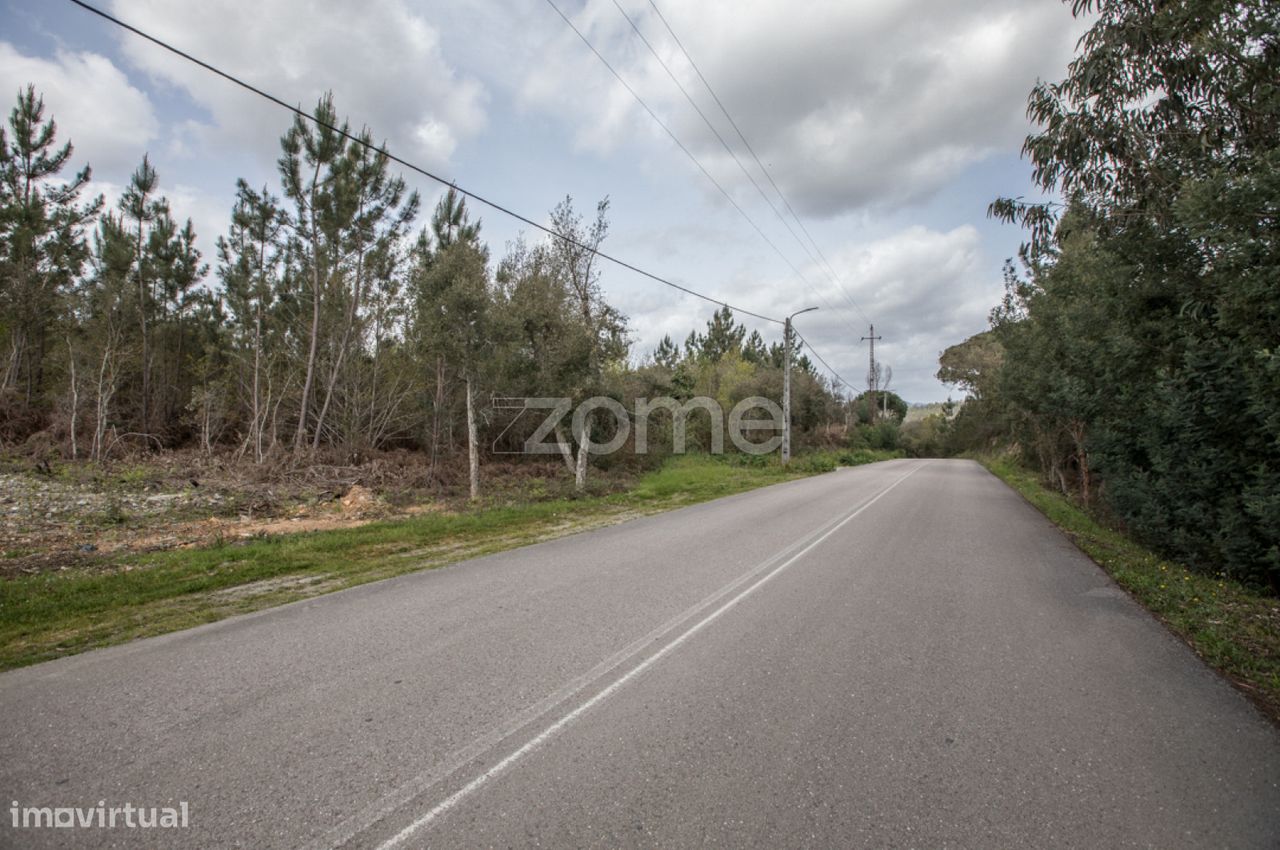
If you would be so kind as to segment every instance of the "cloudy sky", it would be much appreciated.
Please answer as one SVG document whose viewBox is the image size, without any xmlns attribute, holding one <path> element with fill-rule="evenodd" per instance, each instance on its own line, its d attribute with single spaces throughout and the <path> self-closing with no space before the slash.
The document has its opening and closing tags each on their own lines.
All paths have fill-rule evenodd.
<svg viewBox="0 0 1280 850">
<path fill-rule="evenodd" d="M 1001 295 L 1000 266 L 1022 240 L 1018 230 L 985 219 L 986 205 L 998 194 L 1034 194 L 1019 149 L 1027 130 L 1024 99 L 1037 78 L 1060 79 L 1082 28 L 1057 0 L 738 0 L 732 1 L 554 0 L 741 210 L 736 208 L 544 0 L 201 0 L 100 0 L 109 12 L 286 100 L 310 107 L 326 89 L 355 126 L 365 125 L 395 153 L 539 221 L 567 193 L 586 211 L 606 194 L 611 200 L 610 253 L 660 275 L 766 316 L 819 306 L 796 324 L 825 360 L 852 384 L 865 382 L 867 320 L 883 337 L 876 354 L 894 369 L 893 388 L 910 401 L 938 401 L 955 392 L 932 378 L 940 350 L 986 327 L 986 313 Z M 113 198 L 146 151 L 177 214 L 193 220 L 207 259 L 226 224 L 236 177 L 274 186 L 278 139 L 291 120 L 282 110 L 61 0 L 2 0 L 6 24 L 0 36 L 0 89 L 9 99 L 28 81 L 36 84 L 80 163 L 92 164 L 97 190 Z M 649 352 L 665 332 L 679 341 L 708 318 L 714 306 L 609 266 L 603 280 L 609 299 L 630 317 L 637 356 Z M 520 224 L 482 207 L 483 232 L 496 253 L 520 232 Z M 762 173 L 676 43 L 678 37 L 766 168 Z M 628 22 L 628 16 L 716 129 L 710 129 Z M 822 252 L 815 252 L 769 183 L 771 177 Z M 429 207 L 440 192 L 429 180 L 410 177 Z M 753 323 L 768 339 L 781 336 L 778 326 Z"/>
</svg>

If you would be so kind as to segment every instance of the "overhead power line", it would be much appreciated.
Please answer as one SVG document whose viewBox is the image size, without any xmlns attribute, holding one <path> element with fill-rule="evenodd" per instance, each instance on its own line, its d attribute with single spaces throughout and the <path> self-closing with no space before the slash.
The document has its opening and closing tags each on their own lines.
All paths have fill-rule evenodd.
<svg viewBox="0 0 1280 850">
<path fill-rule="evenodd" d="M 643 33 L 633 18 L 627 13 L 618 0 L 612 0 L 615 7 L 693 109 L 719 142 L 770 209 L 800 246 L 814 265 L 818 265 L 818 260 L 753 176 L 681 82 Z M 815 289 L 816 293 L 826 301 L 821 292 Z M 827 305 L 831 310 L 836 309 L 827 301 Z"/>
<path fill-rule="evenodd" d="M 854 385 L 846 380 L 832 367 L 821 356 L 817 351 L 800 333 L 793 323 L 792 331 L 795 335 L 824 367 L 826 368 L 837 381 L 853 389 Z"/>
<path fill-rule="evenodd" d="M 382 154 L 390 161 L 439 184 L 453 189 L 466 197 L 525 224 L 553 238 L 589 252 L 598 257 L 646 278 L 702 300 L 763 321 L 783 325 L 783 320 L 758 313 L 701 293 L 573 239 L 485 197 L 466 189 L 392 153 L 384 147 L 377 147 L 367 140 L 340 128 L 319 120 L 315 115 L 289 103 L 114 16 L 82 0 L 68 0 L 83 9 L 294 114 L 365 148 Z M 815 356 L 835 377 L 847 384 L 826 362 L 814 348 L 796 332 L 798 336 Z"/>
<path fill-rule="evenodd" d="M 73 4 L 278 106 L 350 141 L 377 152 L 406 169 L 452 189 L 470 199 L 521 222 L 552 237 L 651 280 L 703 300 L 760 320 L 782 325 L 782 320 L 751 311 L 699 292 L 571 238 L 511 209 L 456 184 L 390 152 L 384 147 L 377 147 L 367 140 L 320 120 L 313 114 L 257 87 L 236 76 L 190 54 L 82 0 L 68 0 Z"/>
<path fill-rule="evenodd" d="M 839 277 L 812 235 L 747 139 L 745 135 L 675 32 L 671 25 L 656 4 L 655 0 L 649 0 L 649 4 L 666 30 L 735 132 L 790 214 L 806 237 L 821 260 L 829 277 L 852 307 L 869 323 L 870 319 L 839 281 Z"/>
<path fill-rule="evenodd" d="M 825 297 L 803 274 L 720 183 L 607 59 L 561 9 L 554 0 L 544 0 L 587 47 L 660 128 L 670 137 L 673 142 L 779 257 L 801 281 L 818 295 L 830 309 L 835 309 Z"/>
</svg>

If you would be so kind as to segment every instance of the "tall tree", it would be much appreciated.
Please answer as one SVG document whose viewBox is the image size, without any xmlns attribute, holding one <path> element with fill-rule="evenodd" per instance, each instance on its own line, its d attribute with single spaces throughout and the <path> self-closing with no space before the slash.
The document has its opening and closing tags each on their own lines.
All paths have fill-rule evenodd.
<svg viewBox="0 0 1280 850">
<path fill-rule="evenodd" d="M 747 328 L 736 323 L 731 309 L 726 306 L 717 310 L 707 324 L 706 332 L 697 337 L 698 356 L 711 361 L 717 361 L 729 354 L 741 355 Z"/>
<path fill-rule="evenodd" d="M 416 305 L 411 332 L 415 344 L 426 360 L 436 363 L 436 425 L 433 429 L 433 462 L 439 436 L 439 412 L 444 403 L 444 375 L 446 369 L 456 370 L 464 383 L 470 493 L 472 500 L 479 497 L 479 451 L 475 403 L 475 385 L 479 377 L 481 357 L 489 342 L 491 297 L 487 268 L 487 251 L 479 241 L 479 223 L 470 223 L 465 205 L 451 189 L 439 202 L 432 219 L 435 249 L 425 233 L 418 242 L 418 259 L 413 281 Z"/>
<path fill-rule="evenodd" d="M 1139 2 L 1131 0 L 1073 0 L 1073 13 L 1094 18 L 1063 81 L 1038 84 L 1029 97 L 1029 115 L 1041 126 L 1024 144 L 1040 189 L 1066 198 L 1066 207 L 998 199 L 991 214 L 1027 225 L 1031 239 L 1023 254 L 1027 275 L 996 315 L 997 337 L 1008 353 L 998 387 L 1014 426 L 1032 434 L 1046 472 L 1074 478 L 1087 499 L 1100 477 L 1108 506 L 1140 536 L 1190 564 L 1280 588 L 1280 446 L 1275 439 L 1280 399 L 1280 300 L 1275 297 L 1280 246 L 1276 189 L 1280 184 L 1280 6 L 1266 0 Z"/>
<path fill-rule="evenodd" d="M 310 308 L 310 318 L 303 332 L 307 344 L 293 445 L 294 454 L 300 453 L 306 445 L 307 430 L 312 416 L 312 399 L 322 335 L 321 321 L 325 294 L 338 273 L 343 256 L 342 231 L 345 210 L 339 180 L 346 165 L 344 158 L 349 123 L 344 122 L 339 126 L 331 92 L 321 98 L 315 110 L 316 124 L 312 125 L 299 116 L 281 140 L 282 155 L 278 162 L 284 194 L 295 206 L 290 220 L 292 257 L 299 270 L 292 279 L 307 286 L 303 300 Z"/>
<path fill-rule="evenodd" d="M 377 283 L 374 272 L 395 273 L 399 241 L 418 212 L 418 193 L 408 192 L 402 178 L 391 175 L 386 151 L 375 147 L 367 129 L 352 139 L 348 122 L 339 122 L 331 93 L 324 95 L 315 109 L 316 125 L 299 117 L 283 138 L 279 165 L 285 195 L 296 207 L 290 219 L 294 260 L 308 285 L 305 298 L 310 307 L 304 375 L 294 440 L 295 454 L 305 449 L 307 431 L 311 430 L 310 448 L 314 451 L 325 437 L 326 420 L 349 356 L 364 341 L 365 299 Z M 317 378 L 323 379 L 322 394 L 316 396 Z"/>
<path fill-rule="evenodd" d="M 92 272 L 77 291 L 76 312 L 79 344 L 69 353 L 73 361 L 82 361 L 91 396 L 93 429 L 89 453 L 95 461 L 102 461 L 109 451 L 108 430 L 121 419 L 116 410 L 118 394 L 129 355 L 130 329 L 137 326 L 133 316 L 134 296 L 133 272 L 135 253 L 134 238 L 118 213 L 108 213 L 100 219 L 94 238 Z M 72 388 L 72 396 L 78 396 L 77 388 Z"/>
<path fill-rule="evenodd" d="M 579 393 L 590 393 L 599 388 L 599 380 L 606 364 L 626 356 L 626 318 L 604 300 L 599 280 L 600 272 L 597 252 L 608 232 L 608 197 L 597 203 L 595 217 L 588 226 L 573 208 L 572 198 L 567 196 L 551 212 L 551 228 L 556 235 L 551 244 L 551 250 L 559 273 L 568 286 L 582 323 L 591 341 L 587 356 L 587 371 L 581 385 L 576 388 Z M 587 416 L 581 433 L 573 434 L 578 443 L 575 464 L 575 487 L 580 492 L 585 489 L 594 416 Z"/>
<path fill-rule="evenodd" d="M 131 230 L 133 237 L 133 250 L 131 274 L 134 287 L 134 311 L 140 334 L 141 349 L 140 360 L 140 429 L 143 434 L 151 434 L 151 409 L 152 331 L 156 313 L 155 276 L 156 271 L 150 249 L 155 245 L 152 236 L 157 224 L 168 218 L 167 202 L 155 196 L 159 178 L 146 155 L 135 171 L 120 200 L 121 219 Z"/>
<path fill-rule="evenodd" d="M 0 127 L 0 338 L 5 344 L 5 360 L 0 389 L 19 392 L 27 408 L 41 404 L 45 390 L 45 359 L 51 344 L 51 327 L 66 313 L 64 301 L 89 256 L 83 232 L 102 207 L 101 196 L 81 205 L 80 197 L 92 174 L 88 166 L 65 181 L 59 177 L 74 153 L 70 141 L 57 148 L 57 122 L 44 118 L 44 102 L 31 85 L 19 92 L 17 104 L 10 113 L 7 131 Z"/>
<path fill-rule="evenodd" d="M 273 341 L 276 336 L 273 317 L 285 259 L 283 232 L 289 220 L 265 186 L 261 192 L 251 189 L 244 180 L 239 180 L 228 235 L 218 239 L 218 271 L 235 324 L 237 349 L 248 352 L 250 375 L 248 390 L 249 421 L 244 446 L 251 449 L 256 463 L 262 463 L 269 447 L 265 443 L 266 425 L 274 394 L 270 386 L 271 361 L 276 353 Z"/>
<path fill-rule="evenodd" d="M 653 354 L 653 359 L 658 365 L 668 369 L 674 369 L 679 361 L 680 357 L 678 348 L 668 334 L 663 336 Z"/>
</svg>

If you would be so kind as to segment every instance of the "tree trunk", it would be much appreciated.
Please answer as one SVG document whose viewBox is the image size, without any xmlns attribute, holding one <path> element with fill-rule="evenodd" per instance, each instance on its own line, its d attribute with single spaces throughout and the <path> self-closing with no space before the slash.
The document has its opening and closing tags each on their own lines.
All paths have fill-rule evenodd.
<svg viewBox="0 0 1280 850">
<path fill-rule="evenodd" d="M 71 345 L 70 338 L 67 342 L 68 347 L 71 397 L 70 428 L 72 455 L 73 460 L 78 459 L 77 427 L 78 423 L 78 408 L 79 404 L 77 379 L 74 352 Z"/>
<path fill-rule="evenodd" d="M 1085 424 L 1081 421 L 1073 421 L 1068 429 L 1075 445 L 1081 495 L 1081 501 L 1085 507 L 1089 507 L 1091 496 L 1091 479 L 1089 463 L 1085 445 Z"/>
<path fill-rule="evenodd" d="M 313 175 L 308 203 L 312 254 L 311 261 L 312 295 L 313 306 L 309 350 L 301 399 L 299 415 L 293 448 L 295 455 L 301 453 L 304 443 L 317 355 L 321 307 L 320 303 L 319 242 L 315 211 L 315 187 L 319 171 L 319 163 L 317 162 Z"/>
<path fill-rule="evenodd" d="M 358 256 L 355 274 L 355 281 L 346 318 L 346 323 L 326 385 L 324 399 L 317 418 L 312 448 L 313 453 L 318 449 L 324 424 L 345 359 L 348 348 L 353 342 L 352 338 L 358 322 L 364 288 L 363 265 L 364 254 L 363 249 Z"/>
<path fill-rule="evenodd" d="M 304 443 L 317 355 L 320 315 L 320 294 L 318 288 L 318 275 L 313 271 L 313 312 L 310 335 L 310 342 L 297 426 L 294 441 L 294 454 L 302 452 Z"/>
<path fill-rule="evenodd" d="M 288 392 L 290 381 L 286 381 L 284 386 L 271 407 L 271 442 L 267 452 L 274 453 L 276 446 L 280 444 L 279 433 L 279 419 L 280 409 Z M 268 404 L 271 404 L 270 399 L 272 392 L 272 385 L 269 380 L 268 389 Z"/>
<path fill-rule="evenodd" d="M 138 283 L 139 313 L 141 337 L 142 376 L 142 433 L 150 434 L 150 380 L 151 376 L 150 345 L 150 337 L 148 317 L 150 298 L 149 287 L 144 276 L 143 226 L 142 219 L 139 217 L 136 242 L 136 260 L 138 264 Z"/>
<path fill-rule="evenodd" d="M 91 450 L 91 457 L 96 461 L 102 461 L 105 448 L 105 438 L 110 402 L 115 390 L 115 369 L 112 360 L 111 341 L 109 338 L 104 349 L 97 382 L 95 405 L 95 423 L 94 438 Z"/>
<path fill-rule="evenodd" d="M 433 407 L 430 458 L 428 481 L 434 481 L 439 448 L 441 417 L 441 409 L 444 403 L 444 362 L 442 356 L 437 356 L 436 373 L 436 389 Z"/>
<path fill-rule="evenodd" d="M 582 433 L 578 435 L 579 442 L 575 470 L 575 491 L 581 493 L 585 491 L 587 477 L 590 437 L 594 415 L 589 413 L 583 424 Z"/>
<path fill-rule="evenodd" d="M 470 498 L 473 502 L 479 498 L 479 460 L 476 423 L 474 409 L 472 382 L 469 374 L 466 379 L 466 408 L 468 443 L 470 484 Z"/>
<path fill-rule="evenodd" d="M 257 304 L 255 323 L 252 418 L 251 437 L 254 448 L 255 464 L 261 464 L 263 460 L 262 435 L 263 416 L 261 408 L 261 359 L 262 345 L 261 341 L 262 327 L 262 306 L 260 297 Z"/>
<path fill-rule="evenodd" d="M 573 454 L 571 442 L 566 437 L 560 424 L 557 423 L 555 427 L 555 433 L 560 451 L 569 473 L 576 476 L 576 461 Z"/>
</svg>

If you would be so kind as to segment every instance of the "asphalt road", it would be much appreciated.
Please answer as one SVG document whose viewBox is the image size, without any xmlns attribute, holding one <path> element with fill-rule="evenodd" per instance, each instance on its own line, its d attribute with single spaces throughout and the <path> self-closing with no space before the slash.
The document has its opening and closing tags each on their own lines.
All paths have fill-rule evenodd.
<svg viewBox="0 0 1280 850">
<path fill-rule="evenodd" d="M 186 830 L 13 829 L 10 811 L 0 812 L 0 846 L 497 847 L 1262 847 L 1280 847 L 1280 733 L 1009 489 L 972 462 L 903 460 L 841 471 L 165 636 L 0 675 L 0 800 L 25 806 L 189 806 Z"/>
</svg>

